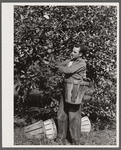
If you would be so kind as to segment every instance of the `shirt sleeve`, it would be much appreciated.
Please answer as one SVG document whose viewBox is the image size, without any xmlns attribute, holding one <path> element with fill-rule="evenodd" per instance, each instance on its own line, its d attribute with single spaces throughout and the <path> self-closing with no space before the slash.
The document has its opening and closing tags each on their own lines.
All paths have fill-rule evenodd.
<svg viewBox="0 0 121 150">
<path fill-rule="evenodd" d="M 64 73 L 67 74 L 72 74 L 78 71 L 79 69 L 81 71 L 86 70 L 86 63 L 84 62 L 77 62 L 73 64 L 69 67 L 67 66 L 59 66 L 59 70 Z"/>
<path fill-rule="evenodd" d="M 67 60 L 62 62 L 58 62 L 55 64 L 59 67 L 62 66 L 66 66 L 68 64 L 69 60 Z"/>
</svg>

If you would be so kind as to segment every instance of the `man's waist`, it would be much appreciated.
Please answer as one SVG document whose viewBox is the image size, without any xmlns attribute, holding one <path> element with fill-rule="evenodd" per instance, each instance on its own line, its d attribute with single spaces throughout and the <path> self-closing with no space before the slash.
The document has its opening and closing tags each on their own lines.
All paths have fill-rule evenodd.
<svg viewBox="0 0 121 150">
<path fill-rule="evenodd" d="M 78 80 L 71 78 L 67 78 L 69 79 L 64 79 L 65 82 L 68 83 L 78 84 L 83 85 L 89 85 L 89 82 L 88 81 L 84 81 L 83 78 L 82 78 Z"/>
</svg>

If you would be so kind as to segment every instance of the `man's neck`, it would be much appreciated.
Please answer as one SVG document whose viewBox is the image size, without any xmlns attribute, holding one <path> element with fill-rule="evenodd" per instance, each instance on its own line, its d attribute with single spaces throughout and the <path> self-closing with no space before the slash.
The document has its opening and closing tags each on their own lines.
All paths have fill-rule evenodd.
<svg viewBox="0 0 121 150">
<path fill-rule="evenodd" d="M 71 61 L 79 61 L 77 60 L 81 59 L 81 57 L 79 57 L 75 59 L 71 59 Z"/>
</svg>

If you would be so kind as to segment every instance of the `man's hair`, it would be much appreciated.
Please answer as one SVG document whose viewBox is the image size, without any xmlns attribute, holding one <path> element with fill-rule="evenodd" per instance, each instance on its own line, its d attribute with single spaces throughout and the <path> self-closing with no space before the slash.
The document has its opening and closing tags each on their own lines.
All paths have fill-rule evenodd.
<svg viewBox="0 0 121 150">
<path fill-rule="evenodd" d="M 79 48 L 80 48 L 80 51 L 79 52 L 83 54 L 85 57 L 88 50 L 89 52 L 89 48 L 83 44 L 75 44 L 74 47 Z"/>
</svg>

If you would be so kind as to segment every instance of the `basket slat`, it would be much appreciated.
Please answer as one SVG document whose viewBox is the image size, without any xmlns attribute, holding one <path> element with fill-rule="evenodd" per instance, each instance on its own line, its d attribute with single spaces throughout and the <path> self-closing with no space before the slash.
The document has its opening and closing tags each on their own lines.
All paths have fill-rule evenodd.
<svg viewBox="0 0 121 150">
<path fill-rule="evenodd" d="M 57 131 L 55 123 L 53 119 L 51 119 L 53 118 L 49 119 L 45 121 L 44 120 L 45 131 L 46 135 L 48 138 L 49 139 L 55 139 L 57 135 Z"/>
<path fill-rule="evenodd" d="M 42 120 L 41 120 L 37 122 L 24 128 L 24 133 L 26 137 L 30 139 L 34 137 L 36 138 L 40 138 L 45 135 L 45 133 L 44 124 Z"/>
<path fill-rule="evenodd" d="M 89 119 L 86 115 L 85 117 L 82 117 L 81 120 L 81 132 L 90 132 L 91 130 L 91 124 Z"/>
</svg>

